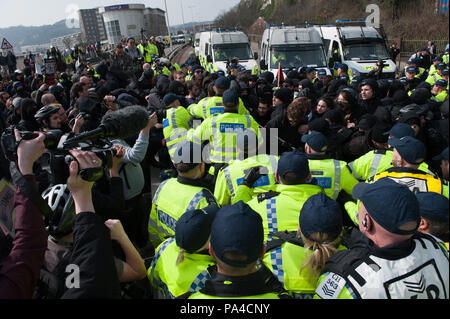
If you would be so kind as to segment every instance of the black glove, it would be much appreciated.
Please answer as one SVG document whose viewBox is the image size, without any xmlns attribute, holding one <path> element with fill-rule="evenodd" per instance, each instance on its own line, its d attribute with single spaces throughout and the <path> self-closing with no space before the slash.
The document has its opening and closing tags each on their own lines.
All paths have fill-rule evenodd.
<svg viewBox="0 0 450 319">
<path fill-rule="evenodd" d="M 245 185 L 250 188 L 252 188 L 254 184 L 264 173 L 260 173 L 264 171 L 265 167 L 261 166 L 257 166 L 249 169 L 245 176 L 243 182 L 242 181 L 240 185 Z"/>
</svg>

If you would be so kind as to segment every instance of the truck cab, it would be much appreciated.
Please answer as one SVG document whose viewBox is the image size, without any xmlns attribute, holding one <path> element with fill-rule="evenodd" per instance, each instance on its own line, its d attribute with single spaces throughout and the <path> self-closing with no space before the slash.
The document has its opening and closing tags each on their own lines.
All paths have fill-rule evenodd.
<svg viewBox="0 0 450 319">
<path fill-rule="evenodd" d="M 252 53 L 249 41 L 247 35 L 240 31 L 230 31 L 218 29 L 214 31 L 206 31 L 200 33 L 199 50 L 199 58 L 203 67 L 211 73 L 215 73 L 220 70 L 227 72 L 227 68 L 230 60 L 234 58 L 239 58 L 239 64 L 245 67 L 247 71 L 251 72 L 257 67 L 257 55 Z"/>
<path fill-rule="evenodd" d="M 326 69 L 328 75 L 330 72 L 327 68 L 327 63 L 325 51 L 320 33 L 312 27 L 290 26 L 280 25 L 271 25 L 266 27 L 266 29 L 263 34 L 261 46 L 261 64 L 264 64 L 266 69 L 277 75 L 279 64 L 284 72 L 293 68 L 298 69 L 302 67 L 313 67 L 317 69 Z"/>
<path fill-rule="evenodd" d="M 343 63 L 348 65 L 349 71 L 352 77 L 359 76 L 363 78 L 367 77 L 368 73 L 375 68 L 378 60 L 382 60 L 384 64 L 382 75 L 383 78 L 395 78 L 396 65 L 389 57 L 384 36 L 373 27 L 363 26 L 362 22 L 358 21 L 359 25 L 342 25 L 315 26 L 315 28 L 321 32 L 326 49 L 330 68 L 336 67 L 339 64 Z"/>
</svg>

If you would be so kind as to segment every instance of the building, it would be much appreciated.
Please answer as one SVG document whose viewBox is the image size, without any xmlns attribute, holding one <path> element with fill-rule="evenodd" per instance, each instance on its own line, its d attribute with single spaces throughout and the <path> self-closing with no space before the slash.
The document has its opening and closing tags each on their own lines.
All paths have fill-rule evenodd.
<svg viewBox="0 0 450 319">
<path fill-rule="evenodd" d="M 95 8 L 91 9 L 82 9 L 78 11 L 79 19 L 80 23 L 80 27 L 82 31 L 82 42 L 88 44 L 92 44 L 103 41 L 107 39 L 106 31 L 102 15 L 99 11 L 99 8 Z"/>
<path fill-rule="evenodd" d="M 144 34 L 147 36 L 154 36 L 167 35 L 167 27 L 166 22 L 165 11 L 157 8 L 146 8 L 144 11 Z"/>
<path fill-rule="evenodd" d="M 165 11 L 155 8 L 145 8 L 145 4 L 125 4 L 121 5 L 108 6 L 99 8 L 99 12 L 102 16 L 106 31 L 107 39 L 109 44 L 115 44 L 119 43 L 121 38 L 133 37 L 138 40 L 144 35 L 148 37 L 154 35 L 163 35 L 167 34 Z"/>
</svg>

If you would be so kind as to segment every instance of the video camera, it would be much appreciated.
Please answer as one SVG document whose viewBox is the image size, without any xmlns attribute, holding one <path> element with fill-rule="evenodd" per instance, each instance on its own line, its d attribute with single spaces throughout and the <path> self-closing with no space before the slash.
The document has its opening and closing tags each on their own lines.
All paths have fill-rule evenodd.
<svg viewBox="0 0 450 319">
<path fill-rule="evenodd" d="M 86 181 L 92 182 L 97 180 L 103 176 L 103 168 L 111 168 L 112 164 L 112 158 L 117 152 L 109 140 L 102 138 L 95 138 L 81 142 L 74 142 L 70 141 L 76 136 L 74 133 L 65 133 L 60 130 L 52 130 L 43 133 L 45 137 L 44 143 L 47 150 L 41 160 L 42 168 L 48 171 L 53 177 L 54 184 L 65 184 L 69 175 L 69 166 L 71 162 L 75 160 L 69 151 L 74 149 L 78 149 L 86 151 L 90 151 L 97 155 L 102 161 L 104 167 L 83 169 L 79 172 L 80 176 Z M 10 162 L 17 162 L 17 143 L 14 132 L 13 126 L 6 129 L 1 138 L 1 143 L 5 156 Z M 39 136 L 35 133 L 21 130 L 20 134 L 22 140 L 31 140 Z"/>
</svg>

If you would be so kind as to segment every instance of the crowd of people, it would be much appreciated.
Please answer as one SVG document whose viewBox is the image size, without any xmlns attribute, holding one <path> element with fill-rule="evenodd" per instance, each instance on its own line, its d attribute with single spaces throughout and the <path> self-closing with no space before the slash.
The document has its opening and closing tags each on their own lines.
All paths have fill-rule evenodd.
<svg viewBox="0 0 450 319">
<path fill-rule="evenodd" d="M 59 74 L 52 84 L 28 68 L 13 71 L 11 79 L 0 83 L 0 129 L 2 136 L 0 177 L 15 184 L 15 229 L 3 229 L 1 237 L 0 298 L 58 299 L 63 298 L 188 299 L 238 298 L 283 299 L 322 298 L 326 299 L 449 298 L 449 268 L 448 258 L 449 222 L 448 49 L 429 60 L 421 49 L 395 79 L 385 78 L 378 68 L 366 77 L 350 77 L 346 64 L 338 64 L 331 73 L 311 67 L 285 70 L 283 78 L 265 70 L 254 76 L 233 58 L 226 69 L 208 74 L 193 53 L 179 67 L 144 42 L 137 45 L 134 37 L 117 44 L 111 53 L 100 52 L 98 65 L 82 63 Z M 108 130 L 104 120 L 129 115 L 137 109 L 146 111 L 146 118 L 136 119 L 136 130 L 126 136 L 98 136 Z M 106 157 L 81 143 L 59 156 L 54 136 L 77 137 L 86 134 L 99 146 L 99 142 L 109 146 Z M 12 158 L 5 146 L 6 134 L 14 135 Z M 152 170 L 159 171 L 159 186 L 152 190 Z"/>
</svg>

